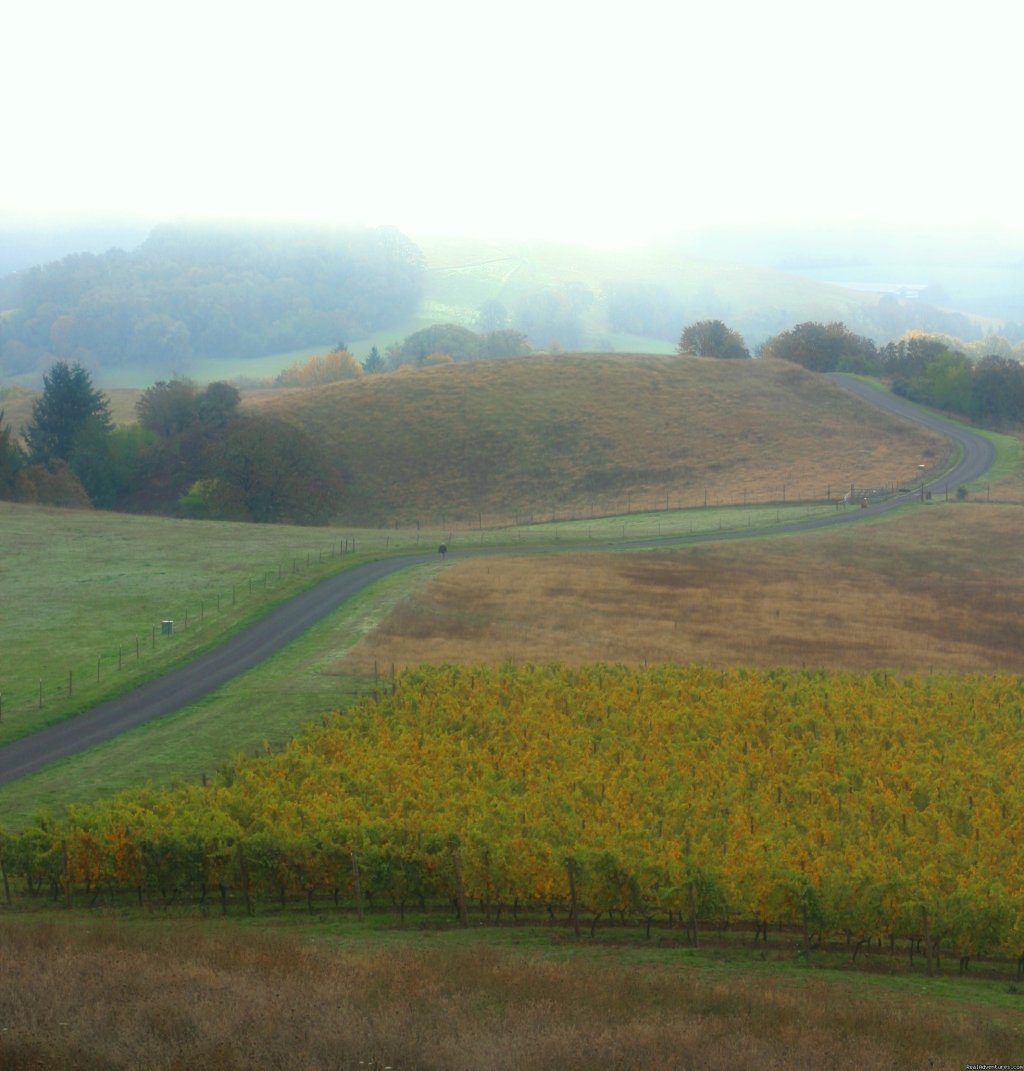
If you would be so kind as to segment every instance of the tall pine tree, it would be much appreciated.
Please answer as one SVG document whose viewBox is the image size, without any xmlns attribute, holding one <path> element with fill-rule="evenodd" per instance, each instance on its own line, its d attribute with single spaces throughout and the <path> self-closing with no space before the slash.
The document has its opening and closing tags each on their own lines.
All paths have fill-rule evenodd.
<svg viewBox="0 0 1024 1071">
<path fill-rule="evenodd" d="M 107 398 L 94 387 L 88 371 L 79 364 L 58 361 L 44 375 L 44 390 L 42 395 L 33 405 L 31 420 L 24 433 L 30 460 L 36 464 L 56 458 L 70 462 L 77 442 L 88 432 L 105 434 L 113 430 Z"/>
</svg>

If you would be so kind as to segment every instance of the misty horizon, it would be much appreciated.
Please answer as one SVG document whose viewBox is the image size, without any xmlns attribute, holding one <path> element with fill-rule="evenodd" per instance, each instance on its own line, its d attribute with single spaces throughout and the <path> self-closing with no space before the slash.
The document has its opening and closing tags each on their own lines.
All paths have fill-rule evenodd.
<svg viewBox="0 0 1024 1071">
<path fill-rule="evenodd" d="M 6 15 L 8 38 L 19 42 L 0 70 L 0 89 L 13 105 L 5 115 L 5 139 L 18 160 L 0 176 L 0 227 L 36 227 L 49 220 L 245 220 L 290 223 L 394 225 L 407 234 L 635 246 L 704 230 L 913 228 L 1024 235 L 1015 169 L 1001 158 L 1016 128 L 1016 36 L 1006 31 L 1006 6 L 985 0 L 954 14 L 914 0 L 894 4 L 867 0 L 836 23 L 807 0 L 783 0 L 769 7 L 746 0 L 675 10 L 644 0 L 623 11 L 600 12 L 575 0 L 481 10 L 466 0 L 342 9 L 313 0 L 299 0 L 284 10 L 183 0 L 172 20 L 120 0 L 100 0 L 87 8 L 60 0 L 46 9 L 23 4 Z"/>
</svg>

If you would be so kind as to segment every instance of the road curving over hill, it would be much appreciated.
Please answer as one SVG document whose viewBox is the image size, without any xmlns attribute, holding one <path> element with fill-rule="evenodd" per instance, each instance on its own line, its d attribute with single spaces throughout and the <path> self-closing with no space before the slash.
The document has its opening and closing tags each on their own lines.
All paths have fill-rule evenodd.
<svg viewBox="0 0 1024 1071">
<path fill-rule="evenodd" d="M 14 741 L 0 748 L 0 785 L 8 783 L 194 703 L 271 656 L 365 588 L 400 570 L 437 560 L 435 555 L 421 554 L 390 558 L 364 563 L 336 575 L 285 602 L 208 653 L 136 689 L 74 717 Z M 992 442 L 967 428 L 920 409 L 850 376 L 830 376 L 837 384 L 872 405 L 944 435 L 958 447 L 959 460 L 939 478 L 882 502 L 867 507 L 764 529 L 749 529 L 603 545 L 603 550 L 624 550 L 728 540 L 808 531 L 863 519 L 906 506 L 926 492 L 941 493 L 980 478 L 992 465 L 995 454 Z M 553 552 L 554 548 L 514 548 L 501 550 L 465 551 L 452 557 Z"/>
<path fill-rule="evenodd" d="M 949 470 L 936 479 L 925 484 L 925 490 L 934 493 L 942 493 L 981 478 L 995 462 L 995 448 L 990 440 L 966 427 L 917 407 L 898 396 L 889 394 L 851 376 L 836 374 L 829 377 L 838 385 L 865 401 L 896 416 L 906 419 L 944 436 L 955 444 L 960 452 L 959 461 Z M 911 495 L 921 493 L 919 486 Z M 887 508 L 893 508 L 893 503 L 886 503 Z M 905 495 L 900 504 L 906 501 Z"/>
</svg>

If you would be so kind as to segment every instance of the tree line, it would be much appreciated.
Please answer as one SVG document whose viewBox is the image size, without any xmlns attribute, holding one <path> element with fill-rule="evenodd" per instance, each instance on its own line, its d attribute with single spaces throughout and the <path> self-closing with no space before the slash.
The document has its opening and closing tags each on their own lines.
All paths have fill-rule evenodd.
<svg viewBox="0 0 1024 1071">
<path fill-rule="evenodd" d="M 312 436 L 277 416 L 240 412 L 238 389 L 219 381 L 201 389 L 188 378 L 157 382 L 143 393 L 136 405 L 137 424 L 114 429 L 106 397 L 93 386 L 89 373 L 78 363 L 57 362 L 44 374 L 44 390 L 34 405 L 22 446 L 0 412 L 0 498 L 68 507 L 85 506 L 237 521 L 318 524 L 329 522 L 342 487 L 342 475 Z"/>
<path fill-rule="evenodd" d="M 912 400 L 995 427 L 1019 425 L 1024 422 L 1024 365 L 1015 357 L 991 352 L 977 359 L 967 355 L 951 339 L 915 334 L 878 347 L 871 339 L 854 333 L 842 323 L 804 322 L 767 339 L 758 349 L 758 356 L 790 361 L 815 372 L 844 372 L 883 377 L 891 383 L 893 391 Z M 739 358 L 751 356 L 741 336 L 720 320 L 704 320 L 688 325 L 681 334 L 676 352 L 684 356 Z M 999 340 L 993 340 L 992 349 L 1000 349 Z"/>
<path fill-rule="evenodd" d="M 399 324 L 414 313 L 421 295 L 424 257 L 412 241 L 394 229 L 240 230 L 208 227 L 162 226 L 133 252 L 114 249 L 100 255 L 81 253 L 17 274 L 6 314 L 0 318 L 0 375 L 12 376 L 44 368 L 57 358 L 86 366 L 140 364 L 174 369 L 192 356 L 246 358 L 321 344 L 325 338 L 367 334 Z"/>
</svg>

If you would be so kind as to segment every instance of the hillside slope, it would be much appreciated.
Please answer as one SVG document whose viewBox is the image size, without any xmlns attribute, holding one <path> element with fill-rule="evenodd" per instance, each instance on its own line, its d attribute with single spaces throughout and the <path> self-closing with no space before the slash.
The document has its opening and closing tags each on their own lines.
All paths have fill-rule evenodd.
<svg viewBox="0 0 1024 1071">
<path fill-rule="evenodd" d="M 267 399 L 267 408 L 311 431 L 346 473 L 347 484 L 339 518 L 349 523 L 382 524 L 459 520 L 495 524 L 726 502 L 841 497 L 851 484 L 872 486 L 915 479 L 920 464 L 933 468 L 943 459 L 944 441 L 867 408 L 828 381 L 785 362 L 700 360 L 653 356 L 575 355 L 543 356 L 405 371 Z"/>
</svg>

